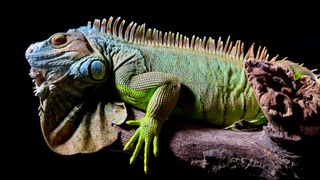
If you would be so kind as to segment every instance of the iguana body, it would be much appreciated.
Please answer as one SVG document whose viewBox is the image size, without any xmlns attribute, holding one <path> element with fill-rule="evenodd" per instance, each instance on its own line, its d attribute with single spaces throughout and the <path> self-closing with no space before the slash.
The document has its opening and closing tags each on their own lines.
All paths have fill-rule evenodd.
<svg viewBox="0 0 320 180">
<path fill-rule="evenodd" d="M 130 162 L 133 162 L 144 144 L 145 171 L 147 172 L 149 152 L 152 145 L 154 154 L 158 156 L 158 140 L 162 125 L 172 113 L 196 120 L 205 121 L 218 126 L 226 127 L 240 120 L 259 120 L 263 116 L 253 94 L 252 90 L 247 81 L 247 77 L 243 65 L 244 60 L 251 59 L 268 60 L 266 49 L 260 50 L 254 56 L 253 45 L 245 56 L 242 44 L 239 40 L 234 44 L 228 40 L 225 44 L 219 39 L 217 43 L 212 39 L 187 38 L 177 34 L 176 36 L 171 32 L 162 34 L 161 31 L 148 29 L 145 33 L 145 26 L 131 23 L 123 34 L 124 21 L 119 25 L 119 17 L 114 23 L 111 16 L 108 22 L 97 20 L 93 24 L 63 33 L 59 33 L 43 42 L 32 45 L 27 51 L 26 56 L 33 69 L 31 76 L 35 78 L 37 86 L 37 93 L 41 95 L 42 100 L 46 98 L 44 91 L 48 91 L 50 82 L 57 81 L 66 74 L 71 75 L 76 79 L 86 82 L 85 88 L 73 88 L 74 94 L 86 94 L 93 89 L 107 90 L 119 95 L 120 99 L 129 104 L 146 111 L 146 116 L 139 120 L 127 121 L 127 124 L 140 126 L 124 148 L 125 150 L 137 140 L 137 145 Z M 316 78 L 314 74 L 308 70 L 289 61 L 277 61 L 293 70 L 298 76 L 306 74 Z"/>
<path fill-rule="evenodd" d="M 192 119 L 204 120 L 215 125 L 222 126 L 227 126 L 240 119 L 251 120 L 257 118 L 262 115 L 259 110 L 259 107 L 253 95 L 251 88 L 247 82 L 247 78 L 243 66 L 243 61 L 226 55 L 222 55 L 200 51 L 196 51 L 188 49 L 183 49 L 176 47 L 147 47 L 145 48 L 139 48 L 149 65 L 149 70 L 155 72 L 163 72 L 172 75 L 178 79 L 182 85 L 180 92 L 180 97 L 173 113 L 184 115 Z"/>
</svg>

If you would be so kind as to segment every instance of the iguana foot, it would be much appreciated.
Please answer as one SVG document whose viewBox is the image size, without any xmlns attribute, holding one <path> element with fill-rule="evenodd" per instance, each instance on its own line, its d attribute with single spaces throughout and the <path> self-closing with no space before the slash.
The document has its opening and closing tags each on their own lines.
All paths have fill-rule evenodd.
<svg viewBox="0 0 320 180">
<path fill-rule="evenodd" d="M 138 155 L 144 143 L 144 171 L 147 175 L 149 171 L 149 170 L 148 166 L 150 153 L 150 147 L 152 142 L 153 144 L 153 154 L 157 157 L 159 153 L 159 146 L 158 142 L 160 131 L 162 124 L 160 124 L 160 121 L 150 117 L 145 117 L 139 120 L 131 120 L 126 122 L 126 124 L 131 125 L 139 126 L 139 127 L 124 147 L 125 151 L 129 149 L 129 148 L 134 142 L 138 140 L 135 149 L 131 158 L 130 159 L 130 165 L 134 162 Z"/>
</svg>

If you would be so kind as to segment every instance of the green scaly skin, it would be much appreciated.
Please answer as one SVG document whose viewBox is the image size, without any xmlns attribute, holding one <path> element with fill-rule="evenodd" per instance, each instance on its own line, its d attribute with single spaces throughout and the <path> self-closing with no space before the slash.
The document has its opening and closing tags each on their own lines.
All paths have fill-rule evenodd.
<svg viewBox="0 0 320 180">
<path fill-rule="evenodd" d="M 127 150 L 136 142 L 136 146 L 129 163 L 133 163 L 144 144 L 144 172 L 149 173 L 148 164 L 151 148 L 152 146 L 155 157 L 159 155 L 159 136 L 162 126 L 171 114 L 180 115 L 198 121 L 204 121 L 214 125 L 224 127 L 231 126 L 238 121 L 243 120 L 258 123 L 264 123 L 265 119 L 254 96 L 243 67 L 244 60 L 254 58 L 253 49 L 249 50 L 248 56 L 244 57 L 240 43 L 225 49 L 218 41 L 216 50 L 212 48 L 213 42 L 209 39 L 206 46 L 201 40 L 197 39 L 189 44 L 189 39 L 175 38 L 164 38 L 164 45 L 158 42 L 158 36 L 153 33 L 158 31 L 149 31 L 145 34 L 145 26 L 139 26 L 133 34 L 130 24 L 127 32 L 128 36 L 123 38 L 121 28 L 120 33 L 110 32 L 106 33 L 106 20 L 101 23 L 97 19 L 92 26 L 81 27 L 74 30 L 70 30 L 66 33 L 55 35 L 43 42 L 32 45 L 27 52 L 26 56 L 31 66 L 39 72 L 52 72 L 54 79 L 58 79 L 64 74 L 69 74 L 82 78 L 90 84 L 114 84 L 116 89 L 111 89 L 125 102 L 146 111 L 145 117 L 138 120 L 130 120 L 125 123 L 139 127 L 123 149 Z M 293 70 L 298 78 L 304 75 L 311 75 L 319 82 L 315 75 L 307 69 L 289 61 L 285 60 L 276 62 Z M 78 35 L 83 36 L 75 47 L 86 47 L 79 50 L 68 48 L 67 44 Z M 51 58 L 63 62 L 69 60 L 67 64 L 55 64 L 55 68 L 51 68 Z M 35 54 L 47 54 L 45 62 Z M 266 55 L 256 56 L 256 59 L 265 59 Z M 117 21 L 112 29 L 118 29 Z M 61 53 L 61 47 L 69 50 Z M 85 63 L 88 58 L 91 63 Z M 37 76 L 33 75 L 38 82 Z M 169 33 L 167 37 L 173 35 Z"/>
</svg>

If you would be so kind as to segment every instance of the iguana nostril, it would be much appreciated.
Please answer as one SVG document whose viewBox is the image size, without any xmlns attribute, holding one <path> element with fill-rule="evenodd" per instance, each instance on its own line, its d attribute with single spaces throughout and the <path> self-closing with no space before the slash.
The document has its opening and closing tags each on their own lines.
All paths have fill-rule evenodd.
<svg viewBox="0 0 320 180">
<path fill-rule="evenodd" d="M 33 44 L 31 44 L 27 50 L 26 52 L 28 53 L 32 53 L 33 51 Z"/>
</svg>

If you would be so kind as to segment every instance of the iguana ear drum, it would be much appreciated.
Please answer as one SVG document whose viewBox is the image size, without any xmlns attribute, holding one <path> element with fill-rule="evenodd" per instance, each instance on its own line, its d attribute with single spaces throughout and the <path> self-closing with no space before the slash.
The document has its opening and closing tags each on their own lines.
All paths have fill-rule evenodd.
<svg viewBox="0 0 320 180">
<path fill-rule="evenodd" d="M 104 80 L 106 76 L 106 66 L 105 62 L 101 61 L 102 60 L 95 58 L 91 58 L 93 59 L 89 59 L 82 63 L 80 67 L 80 73 L 83 77 L 87 77 L 93 80 L 98 81 Z"/>
</svg>

